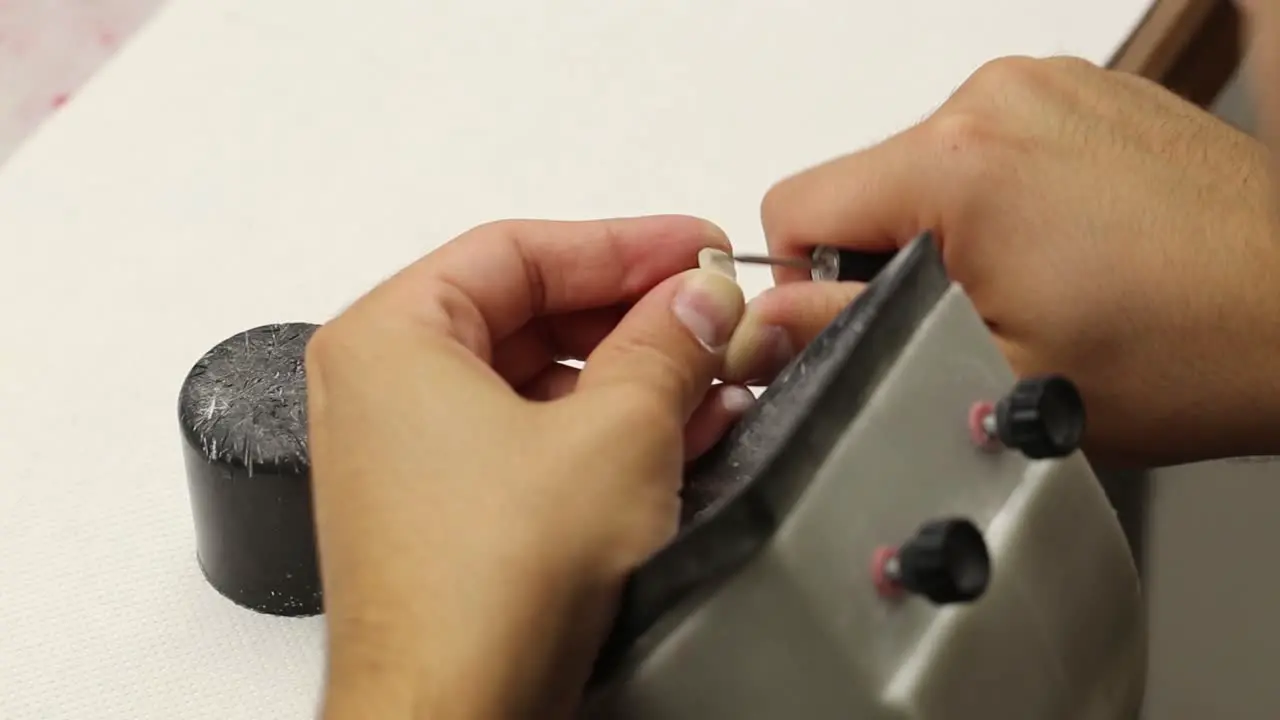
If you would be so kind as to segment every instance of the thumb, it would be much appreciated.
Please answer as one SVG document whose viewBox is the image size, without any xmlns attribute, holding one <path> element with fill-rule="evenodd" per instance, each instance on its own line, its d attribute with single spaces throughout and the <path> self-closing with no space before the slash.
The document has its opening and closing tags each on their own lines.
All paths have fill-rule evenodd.
<svg viewBox="0 0 1280 720">
<path fill-rule="evenodd" d="M 763 293 L 752 300 L 730 343 L 722 375 L 724 382 L 757 384 L 770 382 L 791 360 L 798 351 L 814 339 L 866 286 L 861 283 L 804 282 L 780 285 Z"/>
<path fill-rule="evenodd" d="M 731 277 L 713 269 L 697 269 L 685 272 L 664 282 L 643 297 L 588 357 L 579 378 L 576 393 L 592 393 L 609 386 L 634 392 L 668 407 L 686 421 L 697 407 L 721 367 L 726 347 L 744 311 L 745 302 L 742 290 Z"/>
</svg>

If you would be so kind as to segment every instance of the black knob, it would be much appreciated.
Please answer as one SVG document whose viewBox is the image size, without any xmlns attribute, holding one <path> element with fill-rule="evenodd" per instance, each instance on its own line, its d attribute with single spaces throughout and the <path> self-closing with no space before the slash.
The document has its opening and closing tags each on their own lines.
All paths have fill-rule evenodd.
<svg viewBox="0 0 1280 720">
<path fill-rule="evenodd" d="M 998 402 L 995 409 L 996 434 L 1003 445 L 1016 449 L 1031 459 L 1061 458 L 1071 454 L 1079 448 L 1085 427 L 1085 409 L 1080 393 L 1070 380 L 1057 374 L 1020 380 L 1009 394 Z"/>
<path fill-rule="evenodd" d="M 971 602 L 979 598 L 988 587 L 991 573 L 989 553 L 981 532 L 974 524 L 964 519 L 950 518 L 930 522 L 922 526 L 912 539 L 899 548 L 889 569 L 892 580 L 904 590 L 922 596 L 939 605 Z"/>
</svg>

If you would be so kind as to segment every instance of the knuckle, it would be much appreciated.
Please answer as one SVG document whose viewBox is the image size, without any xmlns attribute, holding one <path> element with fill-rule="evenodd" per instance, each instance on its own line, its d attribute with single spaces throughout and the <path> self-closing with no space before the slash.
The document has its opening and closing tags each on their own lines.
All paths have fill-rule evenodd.
<svg viewBox="0 0 1280 720">
<path fill-rule="evenodd" d="M 1061 71 L 1074 73 L 1087 72 L 1093 72 L 1103 69 L 1094 63 L 1083 58 L 1067 55 L 1060 55 L 1047 58 L 1042 62 L 1045 66 Z"/>
<path fill-rule="evenodd" d="M 510 219 L 500 219 L 483 223 L 474 227 L 462 235 L 473 237 L 505 237 L 518 236 L 524 227 L 525 221 Z"/>
<path fill-rule="evenodd" d="M 1022 109 L 1046 105 L 1074 95 L 1100 75 L 1107 75 L 1108 71 L 1085 59 L 1073 56 L 1062 55 L 1042 58 L 1019 56 L 1002 57 L 988 62 L 975 71 L 955 95 L 968 103 L 974 101 L 988 105 L 994 104 L 1005 108 Z"/>
<path fill-rule="evenodd" d="M 480 248 L 490 248 L 514 243 L 518 250 L 521 244 L 521 239 L 528 235 L 534 221 L 508 218 L 488 221 L 475 226 L 459 235 L 449 242 L 447 246 L 460 246 Z"/>
<path fill-rule="evenodd" d="M 982 154 L 998 143 L 1002 132 L 993 119 L 987 114 L 968 111 L 956 111 L 936 116 L 929 121 L 930 130 L 934 140 L 948 154 Z"/>
<path fill-rule="evenodd" d="M 341 329 L 335 327 L 336 320 L 322 326 L 314 333 L 306 345 L 304 353 L 304 362 L 308 373 L 322 368 L 333 363 L 336 354 L 343 343 L 341 339 Z"/>
<path fill-rule="evenodd" d="M 369 329 L 363 325 L 358 317 L 352 317 L 360 311 L 354 308 L 318 328 L 307 343 L 304 352 L 304 365 L 308 373 L 349 365 L 362 355 L 357 349 L 369 342 Z"/>
<path fill-rule="evenodd" d="M 946 206 L 945 214 L 951 217 L 953 223 L 961 223 L 977 207 L 988 206 L 992 198 L 1016 189 L 1017 178 L 1028 151 L 1034 143 L 1024 137 L 1021 130 L 1008 128 L 989 113 L 958 111 L 935 117 L 930 122 L 929 133 L 937 155 L 942 159 L 940 172 L 946 173 L 949 190 L 937 200 Z"/>
<path fill-rule="evenodd" d="M 794 190 L 797 182 L 797 178 L 791 177 L 778 182 L 771 186 L 762 199 L 760 207 L 760 221 L 766 235 L 771 241 L 784 235 L 787 221 L 795 194 Z"/>
<path fill-rule="evenodd" d="M 615 406 L 619 411 L 618 415 L 629 429 L 647 428 L 663 436 L 683 434 L 683 418 L 660 395 L 646 391 L 645 387 L 632 385 L 625 391 L 619 393 Z"/>
<path fill-rule="evenodd" d="M 1006 93 L 1012 89 L 1035 86 L 1042 81 L 1051 65 L 1042 59 L 1025 56 L 1005 56 L 987 62 L 980 66 L 962 86 L 962 90 L 966 89 L 986 93 L 995 92 Z"/>
<path fill-rule="evenodd" d="M 1007 116 L 1023 117 L 1057 94 L 1064 81 L 1069 84 L 1075 81 L 1054 60 L 1021 56 L 1008 56 L 989 61 L 981 66 L 968 78 L 945 104 L 944 109 L 958 109 L 984 113 L 997 117 Z"/>
<path fill-rule="evenodd" d="M 700 375 L 696 360 L 690 357 L 694 350 L 695 341 L 691 338 L 682 338 L 678 341 L 690 348 L 688 352 L 661 347 L 657 338 L 633 338 L 619 342 L 615 349 L 618 354 L 628 359 L 624 365 L 637 381 L 630 384 L 647 392 L 638 393 L 644 397 L 633 401 L 650 403 L 660 409 L 670 404 L 670 398 L 689 398 L 696 392 Z M 695 352 L 706 353 L 699 346 Z M 640 407 L 636 410 L 644 411 L 646 407 Z"/>
<path fill-rule="evenodd" d="M 637 354 L 644 358 L 645 364 L 654 377 L 656 383 L 671 393 L 685 398 L 693 393 L 699 375 L 694 354 L 702 355 L 706 352 L 694 339 L 686 335 L 679 338 L 672 349 L 661 348 L 655 343 L 642 342 L 637 347 Z"/>
<path fill-rule="evenodd" d="M 347 342 L 342 336 L 341 327 L 335 328 L 335 320 L 317 329 L 304 347 L 303 367 L 307 385 L 307 403 L 313 418 L 318 418 L 325 404 L 326 389 L 328 384 L 326 380 L 343 361 L 341 357 Z"/>
</svg>

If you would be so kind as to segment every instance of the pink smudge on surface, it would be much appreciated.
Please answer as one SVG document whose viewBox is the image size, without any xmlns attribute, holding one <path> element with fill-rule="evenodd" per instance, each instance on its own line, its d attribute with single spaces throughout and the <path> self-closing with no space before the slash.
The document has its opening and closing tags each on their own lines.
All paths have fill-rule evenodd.
<svg viewBox="0 0 1280 720">
<path fill-rule="evenodd" d="M 0 168 L 13 151 L 51 114 L 66 103 L 159 7 L 164 0 L 95 0 L 91 2 L 50 2 L 46 0 L 0 0 Z"/>
</svg>

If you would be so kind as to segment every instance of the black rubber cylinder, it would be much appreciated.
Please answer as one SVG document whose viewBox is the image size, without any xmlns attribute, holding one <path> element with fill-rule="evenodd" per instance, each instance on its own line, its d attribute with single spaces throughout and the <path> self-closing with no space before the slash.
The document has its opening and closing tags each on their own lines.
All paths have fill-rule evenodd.
<svg viewBox="0 0 1280 720">
<path fill-rule="evenodd" d="M 205 354 L 188 373 L 179 395 L 179 416 L 199 566 L 210 584 L 225 597 L 246 608 L 273 615 L 302 616 L 319 614 L 323 608 L 312 512 L 306 414 L 305 346 L 318 326 L 302 322 L 258 327 L 228 338 Z"/>
</svg>

